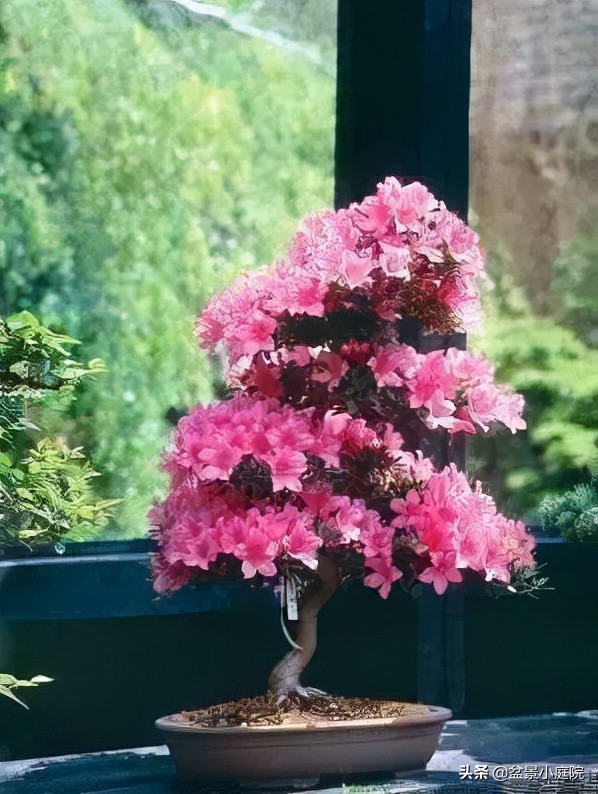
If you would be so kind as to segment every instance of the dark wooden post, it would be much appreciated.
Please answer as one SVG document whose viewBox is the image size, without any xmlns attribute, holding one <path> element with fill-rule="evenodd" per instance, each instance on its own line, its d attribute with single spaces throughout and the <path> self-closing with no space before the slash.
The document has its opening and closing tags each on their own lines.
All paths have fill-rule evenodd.
<svg viewBox="0 0 598 794">
<path fill-rule="evenodd" d="M 376 183 L 389 175 L 425 183 L 448 207 L 466 218 L 468 198 L 469 115 L 471 0 L 339 0 L 335 206 L 341 207 L 374 191 Z M 458 715 L 462 710 L 464 698 L 463 595 L 459 589 L 441 598 L 429 593 L 419 600 L 418 671 L 418 697 L 424 702 L 447 705 Z M 464 338 L 420 338 L 419 344 L 427 349 L 453 344 L 464 345 Z M 464 464 L 464 447 L 445 447 L 439 456 Z"/>
</svg>

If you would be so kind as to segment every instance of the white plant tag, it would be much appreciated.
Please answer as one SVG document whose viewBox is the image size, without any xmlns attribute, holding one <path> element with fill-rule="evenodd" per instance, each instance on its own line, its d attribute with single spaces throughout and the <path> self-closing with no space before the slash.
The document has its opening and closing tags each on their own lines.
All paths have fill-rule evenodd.
<svg viewBox="0 0 598 794">
<path fill-rule="evenodd" d="M 290 621 L 294 621 L 298 620 L 298 598 L 297 589 L 295 581 L 292 577 L 286 577 L 285 584 L 286 582 L 286 598 L 287 616 Z"/>
<path fill-rule="evenodd" d="M 284 609 L 286 602 L 286 585 L 285 587 L 286 579 L 283 575 L 279 577 L 278 593 L 280 600 L 281 609 Z"/>
</svg>

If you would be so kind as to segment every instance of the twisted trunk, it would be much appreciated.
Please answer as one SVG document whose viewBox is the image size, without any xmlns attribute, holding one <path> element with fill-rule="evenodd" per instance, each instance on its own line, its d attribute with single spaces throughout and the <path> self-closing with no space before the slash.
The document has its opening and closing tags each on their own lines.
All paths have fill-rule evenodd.
<svg viewBox="0 0 598 794">
<path fill-rule="evenodd" d="M 341 573 L 339 567 L 329 555 L 319 555 L 317 578 L 308 585 L 300 600 L 298 611 L 298 620 L 294 622 L 294 642 L 297 646 L 283 657 L 272 670 L 268 682 L 269 691 L 274 692 L 282 699 L 294 693 L 303 696 L 322 694 L 320 690 L 303 687 L 300 682 L 300 675 L 313 656 L 317 643 L 317 622 L 319 611 L 334 593 L 341 583 Z"/>
</svg>

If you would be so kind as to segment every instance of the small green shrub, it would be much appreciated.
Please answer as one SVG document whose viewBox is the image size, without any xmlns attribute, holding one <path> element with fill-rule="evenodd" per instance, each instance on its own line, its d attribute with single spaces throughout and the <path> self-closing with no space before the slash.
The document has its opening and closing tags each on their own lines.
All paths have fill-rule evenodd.
<svg viewBox="0 0 598 794">
<path fill-rule="evenodd" d="M 594 480 L 591 484 L 579 484 L 563 494 L 554 496 L 546 496 L 540 504 L 538 511 L 539 520 L 544 533 L 549 536 L 556 536 L 560 535 L 568 540 L 582 542 L 598 542 L 598 480 Z"/>
<path fill-rule="evenodd" d="M 56 334 L 41 325 L 33 315 L 25 311 L 0 320 L 0 548 L 21 544 L 56 543 L 66 535 L 81 532 L 87 534 L 104 523 L 115 500 L 97 500 L 90 482 L 96 475 L 79 448 L 70 449 L 61 435 L 58 418 L 74 398 L 75 387 L 83 379 L 104 371 L 102 361 L 94 360 L 85 365 L 71 358 L 69 348 L 78 342 L 74 339 Z"/>
</svg>

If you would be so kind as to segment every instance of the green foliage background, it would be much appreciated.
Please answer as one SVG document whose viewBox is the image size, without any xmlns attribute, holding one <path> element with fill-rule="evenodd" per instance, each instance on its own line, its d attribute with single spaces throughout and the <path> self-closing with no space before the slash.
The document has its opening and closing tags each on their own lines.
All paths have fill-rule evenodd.
<svg viewBox="0 0 598 794">
<path fill-rule="evenodd" d="M 528 301 L 495 259 L 489 266 L 494 288 L 485 296 L 484 332 L 470 339 L 470 347 L 485 354 L 496 364 L 497 380 L 510 384 L 525 396 L 527 429 L 513 436 L 503 433 L 490 438 L 476 438 L 469 446 L 469 467 L 489 488 L 504 509 L 533 523 L 539 520 L 537 508 L 543 496 L 558 493 L 588 479 L 598 468 L 598 351 L 590 348 L 573 330 L 557 323 L 552 317 L 534 315 Z M 571 293 L 563 291 L 563 300 L 571 300 Z"/>
<path fill-rule="evenodd" d="M 294 55 L 211 23 L 191 27 L 175 12 L 155 16 L 141 3 L 77 0 L 4 0 L 1 7 L 0 124 L 0 314 L 31 308 L 45 324 L 83 340 L 81 357 L 100 357 L 108 363 L 108 373 L 81 393 L 68 428 L 73 444 L 83 443 L 101 474 L 101 493 L 123 499 L 113 521 L 119 538 L 144 533 L 147 507 L 160 484 L 156 460 L 170 428 L 164 417 L 170 407 L 181 407 L 212 397 L 213 366 L 197 348 L 192 333 L 195 315 L 209 294 L 240 270 L 270 260 L 304 212 L 330 204 L 332 193 L 334 82 L 330 75 Z"/>
<path fill-rule="evenodd" d="M 334 0 L 261 0 L 219 0 L 229 14 L 308 45 L 297 51 L 237 32 L 216 21 L 193 24 L 174 4 L 158 0 L 3 0 L 0 9 L 0 315 L 31 308 L 46 325 L 82 340 L 81 358 L 103 358 L 109 373 L 82 388 L 61 431 L 72 446 L 83 445 L 102 476 L 95 485 L 104 498 L 122 498 L 107 536 L 132 537 L 145 533 L 147 506 L 162 486 L 156 459 L 168 436 L 167 411 L 211 398 L 216 368 L 196 346 L 192 332 L 195 315 L 208 296 L 240 271 L 270 261 L 292 233 L 301 214 L 332 203 L 334 100 Z M 494 289 L 487 294 L 485 334 L 470 343 L 496 361 L 498 378 L 511 383 L 527 397 L 528 432 L 475 441 L 470 448 L 470 470 L 489 484 L 502 508 L 534 521 L 539 498 L 587 480 L 597 461 L 598 406 L 598 238 L 590 215 L 555 264 L 553 315 L 535 317 L 521 290 L 504 275 L 500 251 L 490 252 Z"/>
</svg>

